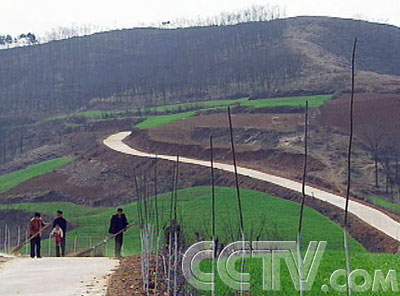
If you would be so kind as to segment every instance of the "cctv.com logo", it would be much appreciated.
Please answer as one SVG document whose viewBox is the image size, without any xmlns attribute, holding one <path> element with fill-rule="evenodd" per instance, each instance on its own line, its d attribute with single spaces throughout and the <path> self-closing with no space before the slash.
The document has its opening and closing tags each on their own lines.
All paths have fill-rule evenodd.
<svg viewBox="0 0 400 296">
<path fill-rule="evenodd" d="M 201 261 L 214 259 L 214 241 L 202 241 L 191 246 L 184 255 L 182 263 L 183 276 L 196 289 L 207 291 L 215 291 L 215 273 L 217 272 L 224 284 L 235 290 L 245 291 L 250 289 L 250 274 L 237 270 L 238 263 L 243 265 L 244 259 L 262 259 L 263 270 L 262 275 L 262 289 L 266 291 L 281 291 L 280 268 L 282 260 L 286 265 L 295 289 L 299 291 L 310 291 L 314 284 L 316 276 L 326 248 L 327 242 L 323 241 L 319 242 L 314 241 L 310 242 L 304 258 L 302 258 L 296 242 L 292 241 L 275 242 L 271 241 L 259 241 L 255 242 L 243 241 L 231 243 L 221 251 L 218 257 L 211 273 L 202 272 L 200 266 Z M 362 269 L 358 269 L 348 272 L 342 268 L 332 273 L 329 280 L 329 285 L 321 285 L 321 291 L 327 293 L 333 290 L 337 292 L 345 292 L 349 290 L 360 293 L 370 291 L 376 292 L 381 291 L 399 292 L 396 270 L 390 270 L 386 275 L 380 270 L 375 270 L 373 275 Z"/>
</svg>

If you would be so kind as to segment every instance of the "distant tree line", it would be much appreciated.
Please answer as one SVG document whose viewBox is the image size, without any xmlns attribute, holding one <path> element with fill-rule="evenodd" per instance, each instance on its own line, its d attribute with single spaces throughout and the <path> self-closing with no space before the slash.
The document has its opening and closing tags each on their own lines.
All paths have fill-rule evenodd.
<svg viewBox="0 0 400 296">
<path fill-rule="evenodd" d="M 218 15 L 210 17 L 199 17 L 194 19 L 184 18 L 179 18 L 172 21 L 163 22 L 161 25 L 163 26 L 167 26 L 167 28 L 188 27 L 203 26 L 220 26 L 233 25 L 241 23 L 257 22 L 268 21 L 284 18 L 286 14 L 285 10 L 278 5 L 253 5 L 246 9 L 239 10 L 235 12 L 223 12 Z"/>
<path fill-rule="evenodd" d="M 276 20 L 285 16 L 285 11 L 279 5 L 253 5 L 251 7 L 233 12 L 223 12 L 218 15 L 210 17 L 184 18 L 179 18 L 158 23 L 138 23 L 136 27 L 150 27 L 168 29 L 188 27 L 207 26 L 221 26 L 232 25 L 242 23 Z M 33 33 L 23 34 L 16 37 L 9 35 L 0 35 L 0 46 L 11 44 L 23 46 L 27 42 L 33 44 L 42 43 L 46 43 L 51 41 L 67 39 L 80 36 L 86 36 L 98 32 L 103 32 L 118 29 L 118 25 L 110 26 L 100 26 L 93 24 L 73 24 L 69 26 L 60 26 L 53 28 L 42 36 L 36 37 Z M 22 39 L 25 43 L 21 42 Z"/>
<path fill-rule="evenodd" d="M 286 21 L 280 20 L 272 22 L 251 23 L 224 27 L 191 28 L 175 30 L 141 29 L 117 31 L 45 44 L 37 47 L 0 51 L 0 115 L 9 114 L 15 115 L 65 113 L 90 105 L 117 104 L 132 107 L 140 107 L 205 99 L 248 96 L 266 92 L 272 93 L 300 75 L 304 59 L 285 45 L 282 38 L 286 27 Z"/>
<path fill-rule="evenodd" d="M 107 32 L 34 46 L 0 51 L 0 116 L 27 117 L 40 117 L 51 114 L 73 112 L 83 108 L 93 107 L 106 109 L 117 106 L 121 108 L 141 108 L 163 104 L 225 98 L 238 98 L 247 96 L 256 98 L 290 94 L 307 90 L 309 73 L 319 73 L 318 65 L 294 46 L 293 38 L 290 34 L 293 27 L 314 30 L 318 28 L 322 33 L 316 37 L 312 33 L 307 41 L 317 43 L 322 49 L 337 55 L 342 59 L 346 59 L 348 41 L 356 35 L 360 38 L 359 70 L 374 70 L 384 74 L 400 75 L 396 49 L 400 46 L 399 29 L 355 21 L 324 18 L 279 19 L 280 11 L 256 6 L 240 13 L 224 15 L 216 20 L 202 21 L 198 24 L 216 23 L 225 25 L 171 29 L 143 28 Z M 92 30 L 78 27 L 62 29 L 59 37 L 68 36 Z M 334 89 L 341 82 L 333 81 L 329 89 Z M 237 22 L 241 24 L 227 26 Z M 322 89 L 312 89 L 317 92 Z"/>
<path fill-rule="evenodd" d="M 38 41 L 35 35 L 36 34 L 29 33 L 25 34 L 21 34 L 15 37 L 14 37 L 10 35 L 9 34 L 5 35 L 0 34 L 0 49 L 3 45 L 3 47 L 8 48 L 15 46 L 33 45 L 38 43 Z"/>
</svg>

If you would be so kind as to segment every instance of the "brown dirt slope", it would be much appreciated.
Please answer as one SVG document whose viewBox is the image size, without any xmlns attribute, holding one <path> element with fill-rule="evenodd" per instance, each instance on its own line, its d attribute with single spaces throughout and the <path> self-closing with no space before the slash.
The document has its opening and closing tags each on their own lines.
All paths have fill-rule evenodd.
<svg viewBox="0 0 400 296">
<path fill-rule="evenodd" d="M 361 93 L 355 95 L 354 115 L 355 125 L 355 132 L 358 138 L 367 143 L 367 138 L 372 136 L 374 133 L 378 134 L 383 132 L 387 141 L 396 141 L 400 140 L 400 122 L 398 119 L 400 112 L 400 94 L 381 94 Z M 328 101 L 321 109 L 320 115 L 318 119 L 321 125 L 336 128 L 344 133 L 348 133 L 349 120 L 347 114 L 349 109 L 350 99 L 350 94 L 345 94 L 333 100 Z"/>
</svg>

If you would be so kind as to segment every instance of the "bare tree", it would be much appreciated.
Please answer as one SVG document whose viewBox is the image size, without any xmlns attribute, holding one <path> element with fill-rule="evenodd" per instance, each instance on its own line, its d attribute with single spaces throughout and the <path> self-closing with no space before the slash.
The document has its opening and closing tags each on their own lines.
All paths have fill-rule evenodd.
<svg viewBox="0 0 400 296">
<path fill-rule="evenodd" d="M 385 129 L 382 125 L 375 121 L 372 121 L 372 124 L 369 124 L 367 128 L 363 129 L 363 137 L 367 146 L 373 157 L 374 162 L 375 176 L 375 187 L 379 189 L 379 170 L 380 154 L 384 147 L 386 138 L 386 134 Z"/>
</svg>

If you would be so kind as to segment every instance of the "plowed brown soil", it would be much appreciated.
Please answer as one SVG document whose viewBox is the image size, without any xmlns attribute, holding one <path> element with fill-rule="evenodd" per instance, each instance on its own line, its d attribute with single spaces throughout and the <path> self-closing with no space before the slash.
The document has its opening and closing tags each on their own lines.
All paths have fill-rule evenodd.
<svg viewBox="0 0 400 296">
<path fill-rule="evenodd" d="M 215 114 L 202 115 L 174 122 L 166 126 L 149 129 L 148 134 L 149 138 L 156 141 L 160 141 L 170 143 L 190 144 L 197 143 L 206 143 L 206 141 L 197 141 L 191 137 L 194 130 L 222 129 L 226 130 L 229 125 L 228 118 L 226 113 L 219 113 Z M 232 119 L 234 123 L 234 128 L 239 129 L 283 132 L 285 133 L 294 132 L 304 125 L 304 114 L 232 114 Z M 250 145 L 245 148 L 251 149 Z"/>
<path fill-rule="evenodd" d="M 369 138 L 376 134 L 384 133 L 382 144 L 387 143 L 400 142 L 400 122 L 398 119 L 400 112 L 400 94 L 367 94 L 363 93 L 355 95 L 354 112 L 354 124 L 356 136 L 367 144 Z M 346 94 L 336 99 L 327 102 L 321 109 L 321 113 L 318 119 L 321 124 L 328 127 L 338 128 L 341 132 L 348 133 L 349 121 L 348 115 L 350 103 L 350 95 Z"/>
</svg>

